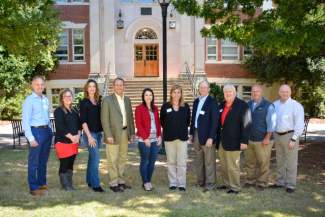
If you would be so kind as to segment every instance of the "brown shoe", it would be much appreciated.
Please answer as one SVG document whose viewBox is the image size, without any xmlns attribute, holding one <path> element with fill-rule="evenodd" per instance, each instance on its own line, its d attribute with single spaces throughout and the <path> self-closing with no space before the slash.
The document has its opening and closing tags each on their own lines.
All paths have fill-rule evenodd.
<svg viewBox="0 0 325 217">
<path fill-rule="evenodd" d="M 39 189 L 31 191 L 30 190 L 30 194 L 34 196 L 43 196 L 44 195 L 44 191 Z"/>
<path fill-rule="evenodd" d="M 39 190 L 47 190 L 48 192 L 49 187 L 48 189 L 48 185 L 43 185 L 39 187 Z"/>
</svg>

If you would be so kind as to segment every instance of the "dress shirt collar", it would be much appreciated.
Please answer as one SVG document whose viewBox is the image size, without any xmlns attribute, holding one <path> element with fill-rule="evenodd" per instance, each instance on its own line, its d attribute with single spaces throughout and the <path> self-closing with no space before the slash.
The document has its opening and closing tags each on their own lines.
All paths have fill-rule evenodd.
<svg viewBox="0 0 325 217">
<path fill-rule="evenodd" d="M 124 100 L 124 94 L 121 96 L 116 93 L 114 93 L 117 99 L 122 100 Z"/>
<path fill-rule="evenodd" d="M 279 101 L 281 104 L 285 104 L 291 102 L 291 101 L 292 100 L 290 96 L 286 101 L 283 102 L 283 100 L 282 102 L 280 98 Z"/>
<path fill-rule="evenodd" d="M 43 93 L 41 96 L 37 95 L 33 90 L 32 95 L 34 98 L 39 98 L 37 97 L 43 98 Z"/>
<path fill-rule="evenodd" d="M 208 96 L 209 95 L 205 96 L 199 96 L 199 101 L 203 101 L 201 100 L 205 101 Z"/>
</svg>

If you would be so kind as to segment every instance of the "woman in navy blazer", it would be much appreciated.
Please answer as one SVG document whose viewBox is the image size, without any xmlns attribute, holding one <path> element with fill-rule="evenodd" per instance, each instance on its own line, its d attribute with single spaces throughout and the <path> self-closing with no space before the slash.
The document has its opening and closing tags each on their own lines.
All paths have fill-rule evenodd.
<svg viewBox="0 0 325 217">
<path fill-rule="evenodd" d="M 154 105 L 154 94 L 151 88 L 145 88 L 142 93 L 142 104 L 136 107 L 135 114 L 135 119 L 137 131 L 137 135 L 139 138 L 138 146 L 139 148 L 141 158 L 140 167 L 140 173 L 142 178 L 144 190 L 149 191 L 153 189 L 151 182 L 151 178 L 153 173 L 156 159 L 160 148 L 161 142 L 161 128 L 157 106 Z"/>
</svg>

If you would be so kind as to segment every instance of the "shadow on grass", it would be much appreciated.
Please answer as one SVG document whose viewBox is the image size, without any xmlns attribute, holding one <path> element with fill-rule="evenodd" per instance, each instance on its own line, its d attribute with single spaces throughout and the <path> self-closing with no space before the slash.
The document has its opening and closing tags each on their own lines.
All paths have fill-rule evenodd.
<svg viewBox="0 0 325 217">
<path fill-rule="evenodd" d="M 129 153 L 129 158 L 126 173 L 126 179 L 133 188 L 122 193 L 114 193 L 108 190 L 108 176 L 106 166 L 106 159 L 104 150 L 101 151 L 100 173 L 102 184 L 106 191 L 104 194 L 95 193 L 89 189 L 85 182 L 85 176 L 87 164 L 88 152 L 82 148 L 75 163 L 74 183 L 78 190 L 74 192 L 65 192 L 60 189 L 58 174 L 58 162 L 52 149 L 48 167 L 48 180 L 50 188 L 49 195 L 41 198 L 35 198 L 29 195 L 27 184 L 27 150 L 23 148 L 14 150 L 5 148 L 0 150 L 0 203 L 1 211 L 0 216 L 26 216 L 32 213 L 36 216 L 78 216 L 156 216 L 176 217 L 224 216 L 254 216 L 274 217 L 283 216 L 325 216 L 325 193 L 322 186 L 315 184 L 323 177 L 312 173 L 304 173 L 299 175 L 299 185 L 297 191 L 293 194 L 287 194 L 283 189 L 277 190 L 267 190 L 259 192 L 253 188 L 245 189 L 237 196 L 229 195 L 224 191 L 214 191 L 203 193 L 201 189 L 194 187 L 195 179 L 192 163 L 192 159 L 189 159 L 188 183 L 187 192 L 172 192 L 168 190 L 168 183 L 166 171 L 165 156 L 159 156 L 153 179 L 154 191 L 149 193 L 143 191 L 139 174 L 139 156 L 136 149 L 132 149 Z M 308 151 L 308 147 L 302 150 Z"/>
</svg>

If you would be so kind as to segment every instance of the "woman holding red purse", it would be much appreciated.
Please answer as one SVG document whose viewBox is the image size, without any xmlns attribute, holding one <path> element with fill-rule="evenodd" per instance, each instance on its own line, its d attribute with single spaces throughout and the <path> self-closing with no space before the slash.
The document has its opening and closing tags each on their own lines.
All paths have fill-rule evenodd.
<svg viewBox="0 0 325 217">
<path fill-rule="evenodd" d="M 72 107 L 73 99 L 73 95 L 71 89 L 65 89 L 60 93 L 59 98 L 60 106 L 54 111 L 55 125 L 56 129 L 55 140 L 55 147 L 57 156 L 60 161 L 60 166 L 59 170 L 60 182 L 63 189 L 67 191 L 71 191 L 75 190 L 73 186 L 72 178 L 73 174 L 73 167 L 76 156 L 78 152 L 78 146 L 80 137 L 81 129 L 81 124 L 78 112 Z"/>
</svg>

